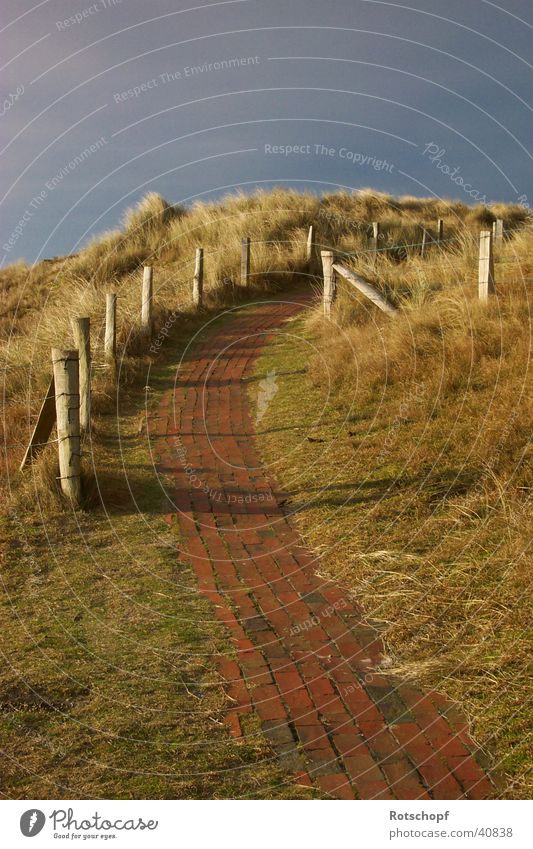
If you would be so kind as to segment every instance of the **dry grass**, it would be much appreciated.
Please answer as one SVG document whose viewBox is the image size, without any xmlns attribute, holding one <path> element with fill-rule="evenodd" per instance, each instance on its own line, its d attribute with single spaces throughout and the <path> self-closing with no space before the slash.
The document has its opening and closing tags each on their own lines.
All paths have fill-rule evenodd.
<svg viewBox="0 0 533 849">
<path fill-rule="evenodd" d="M 155 267 L 156 332 L 172 311 L 191 312 L 191 282 L 195 247 L 204 246 L 207 308 L 214 309 L 243 297 L 239 287 L 241 238 L 247 234 L 252 240 L 252 292 L 286 284 L 293 274 L 306 270 L 304 247 L 309 224 L 314 222 L 317 245 L 336 246 L 340 251 L 359 252 L 359 267 L 371 272 L 368 250 L 368 225 L 374 219 L 381 220 L 384 244 L 415 244 L 420 237 L 416 224 L 424 224 L 430 231 L 437 217 L 444 218 L 447 238 L 456 239 L 460 226 L 475 236 L 480 224 L 494 217 L 486 208 L 430 199 L 396 198 L 366 190 L 356 194 L 338 193 L 321 197 L 278 189 L 271 192 L 230 196 L 216 203 L 198 203 L 189 210 L 171 206 L 157 194 L 150 194 L 124 215 L 121 229 L 96 238 L 76 256 L 43 262 L 32 268 L 19 264 L 0 271 L 0 287 L 4 295 L 0 365 L 3 377 L 4 412 L 1 437 L 8 450 L 2 459 L 11 480 L 20 459 L 50 374 L 50 348 L 72 345 L 70 321 L 74 315 L 90 315 L 92 326 L 92 346 L 97 367 L 94 390 L 96 409 L 105 408 L 113 389 L 102 367 L 105 292 L 115 290 L 119 295 L 118 349 L 122 358 L 122 381 L 135 380 L 139 352 L 140 274 L 144 263 Z M 405 278 L 410 280 L 410 297 L 420 304 L 448 279 L 458 256 L 468 257 L 473 269 L 474 255 L 460 243 L 450 242 L 439 269 L 429 283 L 416 248 L 393 252 L 394 258 L 380 263 L 381 282 L 386 286 L 393 281 L 398 261 L 408 252 Z M 509 229 L 522 225 L 526 214 L 518 207 L 502 207 L 493 211 L 503 216 Z M 412 282 L 419 279 L 417 293 Z"/>
<path fill-rule="evenodd" d="M 212 617 L 209 602 L 197 593 L 194 572 L 178 553 L 179 536 L 165 524 L 165 483 L 154 471 L 145 433 L 138 433 L 139 398 L 121 395 L 119 416 L 100 416 L 94 458 L 105 503 L 98 510 L 73 512 L 64 509 L 56 490 L 54 446 L 24 478 L 25 501 L 0 518 L 0 561 L 2 565 L 0 701 L 0 748 L 2 752 L 2 797 L 7 798 L 113 798 L 310 798 L 312 792 L 297 788 L 271 751 L 256 722 L 247 724 L 245 738 L 233 740 L 224 721 L 230 704 L 213 661 L 230 651 L 224 625 Z M 159 362 L 150 377 L 155 388 L 164 389 L 172 382 L 173 364 Z"/>
<path fill-rule="evenodd" d="M 450 251 L 432 248 L 424 258 L 414 254 L 401 262 L 383 255 L 375 266 L 360 252 L 345 262 L 368 277 L 401 308 L 393 319 L 379 312 L 346 282 L 339 281 L 339 295 L 329 324 L 319 311 L 291 326 L 291 336 L 266 352 L 258 364 L 257 375 L 276 371 L 279 390 L 261 423 L 264 456 L 278 474 L 308 543 L 320 554 L 322 571 L 345 583 L 384 632 L 394 672 L 450 694 L 470 714 L 476 736 L 508 776 L 510 798 L 530 795 L 531 603 L 531 544 L 533 480 L 531 434 L 533 411 L 530 368 L 532 345 L 532 232 L 525 228 L 506 241 L 496 257 L 497 294 L 486 305 L 477 301 L 476 252 L 468 238 Z M 318 353 L 309 359 L 309 347 L 294 342 L 299 335 L 314 345 Z"/>
<path fill-rule="evenodd" d="M 124 217 L 121 229 L 95 240 L 77 255 L 29 267 L 20 264 L 0 272 L 5 307 L 2 317 L 3 427 L 5 484 L 1 495 L 31 524 L 37 496 L 42 514 L 57 525 L 63 506 L 57 490 L 54 448 L 46 449 L 30 474 L 19 476 L 16 470 L 50 375 L 50 346 L 71 346 L 70 318 L 90 314 L 95 364 L 93 453 L 104 464 L 106 417 L 114 408 L 115 385 L 102 360 L 105 291 L 115 290 L 119 296 L 118 345 L 121 357 L 121 387 L 134 389 L 148 362 L 139 345 L 140 282 L 142 264 L 155 265 L 156 331 L 176 309 L 185 332 L 194 326 L 190 288 L 195 247 L 205 247 L 206 312 L 246 298 L 239 284 L 241 238 L 252 238 L 252 294 L 287 285 L 294 275 L 307 271 L 304 249 L 309 224 L 314 223 L 318 247 L 333 247 L 344 255 L 344 262 L 365 275 L 402 309 L 393 322 L 370 307 L 344 283 L 334 310 L 335 333 L 317 313 L 298 331 L 316 343 L 323 356 L 309 360 L 308 347 L 295 351 L 293 343 L 270 350 L 260 366 L 288 372 L 264 420 L 263 447 L 292 496 L 309 542 L 323 552 L 323 569 L 344 580 L 384 629 L 397 671 L 449 692 L 472 714 L 475 732 L 510 776 L 510 796 L 526 795 L 528 752 L 524 742 L 530 686 L 529 546 L 531 522 L 531 424 L 533 408 L 530 389 L 532 232 L 523 209 L 503 205 L 489 209 L 431 199 L 395 198 L 369 191 L 318 197 L 280 190 L 248 196 L 235 196 L 183 210 L 152 194 Z M 476 298 L 477 231 L 496 216 L 503 217 L 510 236 L 496 257 L 497 296 L 483 307 Z M 434 234 L 436 218 L 444 218 L 447 243 L 420 256 L 420 224 Z M 369 224 L 375 219 L 382 224 L 378 262 L 369 253 Z M 127 493 L 108 475 L 105 498 L 120 505 Z M 87 507 L 100 501 L 87 467 Z M 325 440 L 317 446 L 300 437 L 309 431 Z M 300 366 L 309 372 L 308 380 L 295 373 Z"/>
</svg>

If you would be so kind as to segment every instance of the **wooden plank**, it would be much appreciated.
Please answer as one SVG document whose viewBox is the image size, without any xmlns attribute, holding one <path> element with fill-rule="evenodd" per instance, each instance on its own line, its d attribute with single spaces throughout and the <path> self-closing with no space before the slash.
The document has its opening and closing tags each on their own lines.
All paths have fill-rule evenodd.
<svg viewBox="0 0 533 849">
<path fill-rule="evenodd" d="M 34 460 L 40 450 L 49 440 L 56 418 L 54 377 L 52 376 L 47 391 L 46 395 L 43 401 L 27 448 L 20 466 L 21 471 Z"/>
<path fill-rule="evenodd" d="M 396 313 L 397 309 L 378 292 L 379 291 L 363 278 L 352 271 L 337 263 L 333 263 L 333 271 L 344 277 L 381 310 L 387 314 L 392 315 Z"/>
</svg>

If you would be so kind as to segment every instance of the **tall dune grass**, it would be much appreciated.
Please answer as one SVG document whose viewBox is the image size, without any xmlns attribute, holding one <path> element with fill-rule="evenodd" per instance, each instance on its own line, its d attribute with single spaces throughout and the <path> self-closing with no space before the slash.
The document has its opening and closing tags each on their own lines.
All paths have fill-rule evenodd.
<svg viewBox="0 0 533 849">
<path fill-rule="evenodd" d="M 102 359 L 105 292 L 118 292 L 118 346 L 123 384 L 135 384 L 140 361 L 148 365 L 148 355 L 139 343 L 140 293 L 143 264 L 155 266 L 155 334 L 173 311 L 192 317 L 191 287 L 195 248 L 204 247 L 206 311 L 273 289 L 287 287 L 296 276 L 321 289 L 319 262 L 308 267 L 304 253 L 308 227 L 314 224 L 316 249 L 334 247 L 346 265 L 364 275 L 400 308 L 393 319 L 380 313 L 342 280 L 330 323 L 324 321 L 319 306 L 309 320 L 321 355 L 307 365 L 317 386 L 326 385 L 331 406 L 356 409 L 354 432 L 370 418 L 369 438 L 339 446 L 337 433 L 321 477 L 350 485 L 367 474 L 399 481 L 398 490 L 367 511 L 358 503 L 324 522 L 324 512 L 306 511 L 308 541 L 332 550 L 327 568 L 357 591 L 369 614 L 384 622 L 398 673 L 446 690 L 472 713 L 476 731 L 513 777 L 512 796 L 527 796 L 524 702 L 528 698 L 530 546 L 533 479 L 531 437 L 533 414 L 530 367 L 532 340 L 533 228 L 525 210 L 515 206 L 469 207 L 459 202 L 386 195 L 370 191 L 315 196 L 277 189 L 271 192 L 231 196 L 183 210 L 152 193 L 124 215 L 120 229 L 93 239 L 79 254 L 29 267 L 21 263 L 1 271 L 0 364 L 3 385 L 2 456 L 3 499 L 31 516 L 34 487 L 38 487 L 41 513 L 61 510 L 54 445 L 45 449 L 29 475 L 16 472 L 50 376 L 50 347 L 72 347 L 70 320 L 75 315 L 90 315 L 95 371 L 93 392 L 94 430 L 92 448 L 98 457 L 101 414 L 113 408 L 114 382 Z M 495 216 L 504 218 L 508 237 L 496 253 L 496 295 L 483 305 L 477 299 L 477 251 L 479 228 L 490 225 Z M 252 283 L 249 294 L 240 288 L 240 247 L 243 236 L 252 238 Z M 379 219 L 382 231 L 377 258 L 371 250 L 370 224 Z M 438 218 L 445 219 L 445 244 L 431 244 Z M 304 479 L 311 449 L 307 442 L 298 472 Z M 378 526 L 387 528 L 386 547 L 374 545 Z M 429 232 L 429 242 L 424 257 L 420 252 L 421 225 Z M 289 443 L 293 432 L 288 428 L 282 438 Z"/>
<path fill-rule="evenodd" d="M 2 420 L 5 470 L 10 472 L 10 481 L 20 460 L 50 375 L 50 347 L 72 346 L 70 318 L 83 314 L 91 317 L 92 347 L 97 366 L 102 364 L 105 292 L 118 292 L 118 344 L 124 381 L 134 374 L 139 353 L 140 283 L 143 264 L 155 265 L 155 333 L 172 311 L 192 312 L 191 289 L 195 248 L 204 247 L 206 307 L 213 310 L 245 295 L 239 287 L 241 238 L 248 235 L 252 241 L 252 293 L 287 285 L 295 274 L 309 273 L 305 258 L 305 246 L 309 224 L 315 227 L 316 250 L 332 246 L 345 254 L 346 261 L 370 277 L 408 310 L 428 308 L 436 295 L 457 298 L 473 283 L 475 268 L 475 244 L 480 224 L 489 222 L 495 215 L 485 208 L 431 199 L 397 198 L 367 190 L 352 194 L 342 192 L 319 197 L 278 189 L 268 192 L 232 195 L 212 203 L 197 203 L 187 210 L 173 206 L 153 192 L 124 214 L 120 229 L 96 237 L 75 256 L 40 263 L 32 268 L 21 263 L 0 271 L 0 286 L 5 304 L 0 326 L 4 413 Z M 431 233 L 439 216 L 445 220 L 447 243 L 442 250 L 429 249 L 424 259 L 418 255 L 421 224 Z M 112 389 L 105 371 L 98 369 L 95 376 L 95 410 L 103 409 Z M 376 266 L 369 251 L 369 226 L 373 220 L 381 220 L 383 241 Z M 525 221 L 525 212 L 518 207 L 501 207 L 493 211 L 504 216 L 507 228 L 519 228 Z M 529 236 L 518 235 L 504 250 L 504 256 L 526 258 Z M 353 305 L 341 300 L 338 312 L 345 308 L 347 322 L 356 319 Z M 404 251 L 390 250 L 391 245 L 405 245 Z M 419 317 L 420 328 L 431 319 Z M 316 262 L 312 272 L 320 272 Z"/>
</svg>

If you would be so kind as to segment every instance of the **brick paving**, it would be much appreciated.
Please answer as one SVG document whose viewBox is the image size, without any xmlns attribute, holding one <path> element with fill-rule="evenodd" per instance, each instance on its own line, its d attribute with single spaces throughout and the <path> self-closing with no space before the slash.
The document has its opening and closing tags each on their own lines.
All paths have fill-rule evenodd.
<svg viewBox="0 0 533 849">
<path fill-rule="evenodd" d="M 310 295 L 300 293 L 285 302 L 261 302 L 206 330 L 179 365 L 174 386 L 167 391 L 149 431 L 161 464 L 175 476 L 174 511 L 166 520 L 178 523 L 180 534 L 179 556 L 194 567 L 198 588 L 213 604 L 213 615 L 228 629 L 228 655 L 216 659 L 230 702 L 225 720 L 233 737 L 243 736 L 241 719 L 254 711 L 274 752 L 299 784 L 317 787 L 323 796 L 344 799 L 482 799 L 495 795 L 495 788 L 476 758 L 476 749 L 458 709 L 437 693 L 423 692 L 376 670 L 384 651 L 378 635 L 343 588 L 315 575 L 316 557 L 307 549 L 284 508 L 278 484 L 263 467 L 254 437 L 254 423 L 248 406 L 246 377 L 252 374 L 255 359 L 281 323 L 309 305 Z"/>
</svg>

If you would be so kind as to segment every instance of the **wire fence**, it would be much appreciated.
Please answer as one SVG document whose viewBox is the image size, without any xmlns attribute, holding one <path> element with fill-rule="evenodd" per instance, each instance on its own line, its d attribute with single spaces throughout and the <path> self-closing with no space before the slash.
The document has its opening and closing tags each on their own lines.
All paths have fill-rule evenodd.
<svg viewBox="0 0 533 849">
<path fill-rule="evenodd" d="M 253 272 L 253 245 L 273 245 L 277 247 L 302 241 L 302 252 L 306 259 L 308 273 L 316 274 L 317 251 L 322 251 L 324 283 L 324 310 L 328 318 L 335 295 L 335 257 L 350 259 L 374 257 L 388 253 L 401 252 L 400 261 L 420 258 L 423 262 L 421 269 L 442 268 L 444 260 L 453 265 L 463 264 L 471 273 L 475 258 L 473 252 L 455 252 L 446 250 L 458 245 L 469 247 L 479 243 L 479 297 L 484 299 L 494 291 L 494 267 L 501 265 L 521 265 L 518 257 L 501 256 L 495 247 L 504 244 L 503 227 L 499 219 L 497 231 L 486 227 L 477 235 L 470 231 L 444 236 L 441 225 L 431 231 L 423 225 L 412 224 L 411 232 L 417 225 L 422 235 L 418 241 L 390 242 L 386 230 L 380 231 L 379 222 L 362 224 L 358 235 L 369 240 L 369 246 L 350 251 L 323 245 L 314 238 L 315 224 L 310 225 L 307 237 L 303 240 L 300 231 L 290 238 L 255 240 L 245 237 L 241 243 L 240 284 L 246 288 L 257 274 L 268 274 L 265 270 Z M 67 368 L 80 375 L 78 394 L 81 409 L 84 403 L 82 391 L 90 391 L 91 375 L 117 362 L 116 293 L 106 293 L 105 331 L 99 334 L 98 352 L 103 351 L 105 362 L 92 361 L 83 356 L 84 345 L 76 344 L 77 351 L 55 351 Z M 139 321 L 144 353 L 159 351 L 159 335 L 155 341 L 154 310 L 153 266 L 144 266 L 140 294 Z M 40 413 L 35 416 L 28 410 L 27 422 L 34 427 L 27 455 L 54 441 L 47 437 L 46 428 L 50 424 L 50 410 L 43 412 L 49 399 L 57 409 L 63 396 L 68 399 L 70 390 L 46 396 Z M 183 268 L 195 267 L 191 278 L 191 301 L 193 309 L 201 310 L 204 305 L 204 259 L 219 253 L 220 249 L 206 250 L 197 246 L 194 257 L 180 262 Z M 399 310 L 389 303 L 380 291 L 362 276 L 346 268 L 338 267 L 338 271 L 376 305 L 391 315 Z M 79 423 L 60 439 L 62 473 L 60 482 L 71 481 L 73 475 L 67 475 L 69 458 L 78 457 Z M 33 362 L 0 365 L 0 370 L 6 377 L 10 372 L 30 370 L 36 366 Z M 42 402 L 41 393 L 29 387 L 25 400 L 4 401 L 4 405 L 25 403 L 30 407 L 37 399 Z M 90 351 L 90 319 L 83 319 L 86 323 L 87 351 Z M 6 448 L 23 447 L 20 439 L 5 444 Z M 54 379 L 62 379 L 64 373 L 55 374 L 56 362 L 54 360 Z M 163 261 L 156 268 L 162 273 L 167 264 Z M 376 262 L 374 276 L 379 276 L 380 263 Z M 514 231 L 510 229 L 505 234 L 505 242 Z M 226 281 L 216 280 L 216 286 Z M 324 262 L 326 252 L 329 265 Z M 77 378 L 71 377 L 75 387 Z M 81 385 L 90 388 L 81 391 Z"/>
</svg>

